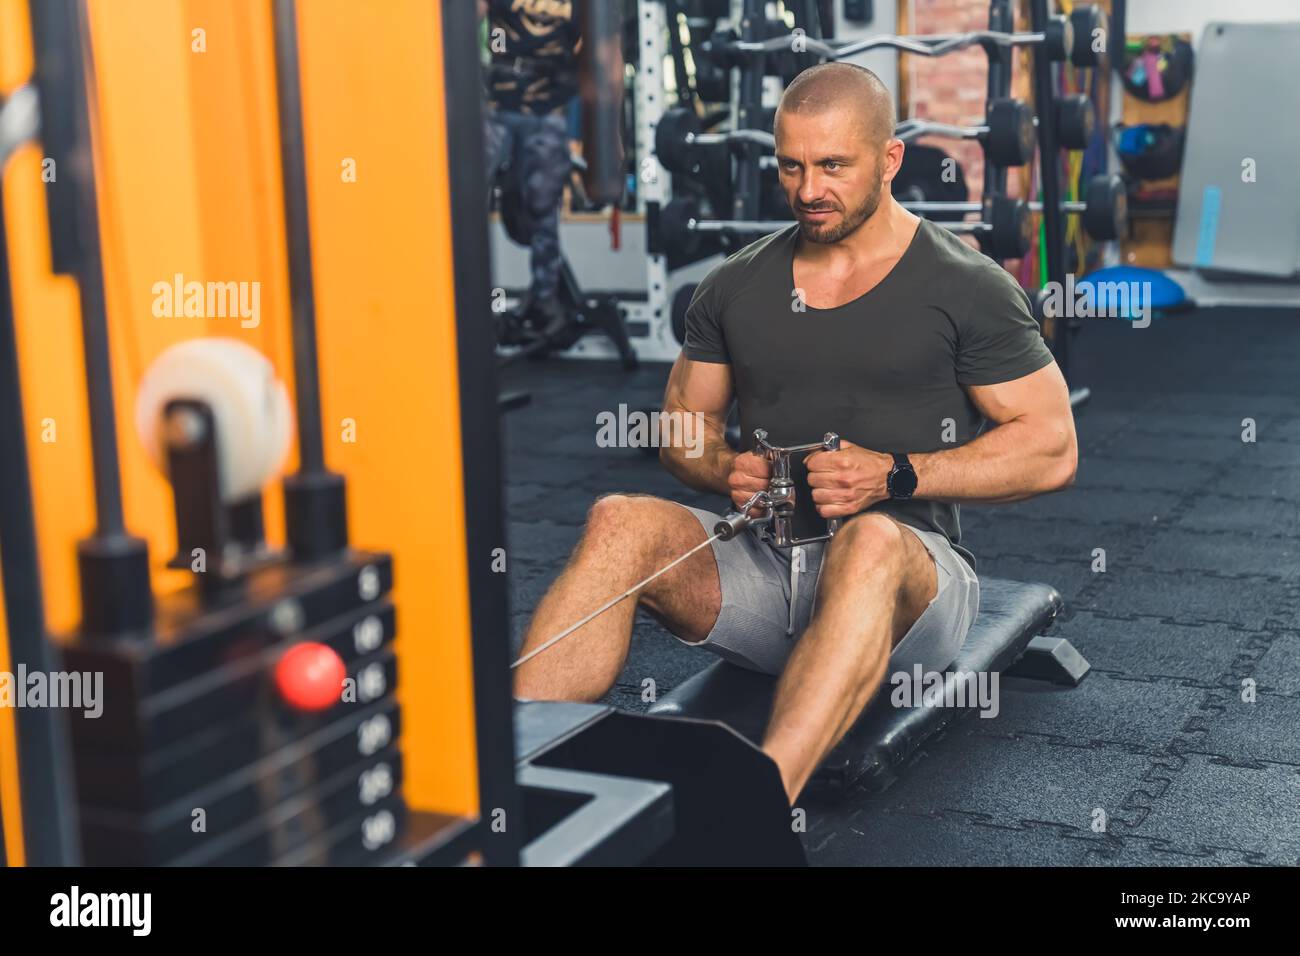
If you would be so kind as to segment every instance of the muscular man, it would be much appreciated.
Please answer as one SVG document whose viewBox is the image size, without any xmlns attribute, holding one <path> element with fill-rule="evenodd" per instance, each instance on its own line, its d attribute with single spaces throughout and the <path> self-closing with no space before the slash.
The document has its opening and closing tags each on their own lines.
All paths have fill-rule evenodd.
<svg viewBox="0 0 1300 956">
<path fill-rule="evenodd" d="M 952 234 L 905 211 L 889 193 L 905 147 L 895 138 L 892 96 L 873 73 L 839 62 L 807 69 L 784 92 L 774 126 L 780 179 L 797 222 L 731 255 L 702 282 L 688 310 L 686 344 L 669 377 L 664 410 L 702 416 L 707 436 L 703 455 L 664 447 L 660 460 L 687 485 L 728 496 L 738 506 L 767 484 L 766 462 L 727 447 L 722 429 L 733 394 L 738 399 L 744 436 L 764 427 L 775 445 L 804 444 L 834 430 L 845 439 L 842 449 L 805 458 L 809 494 L 797 500 L 796 536 L 819 533 L 828 517 L 848 519 L 831 542 L 791 552 L 771 547 L 752 531 L 703 550 L 641 590 L 636 602 L 683 642 L 708 649 L 740 665 L 781 676 L 762 747 L 777 763 L 791 801 L 890 673 L 943 670 L 955 659 L 979 607 L 974 557 L 961 543 L 959 504 L 1015 501 L 1069 486 L 1077 464 L 1076 440 L 1066 385 L 1030 313 L 1026 295 L 1004 270 Z M 526 652 L 707 537 L 719 516 L 647 495 L 611 495 L 597 500 L 570 563 L 539 605 L 524 642 Z M 523 698 L 594 700 L 607 692 L 625 664 L 636 606 L 628 599 L 518 669 L 516 691 Z"/>
<path fill-rule="evenodd" d="M 533 225 L 530 247 L 531 282 L 529 292 L 517 312 L 546 333 L 556 332 L 570 320 L 557 298 L 561 261 L 559 238 L 559 207 L 571 170 L 568 133 L 567 106 L 577 91 L 577 55 L 582 43 L 573 0 L 478 0 L 479 17 L 488 16 L 488 45 L 492 58 L 488 93 L 490 108 L 486 121 L 486 147 L 490 175 L 508 160 L 523 210 Z"/>
</svg>

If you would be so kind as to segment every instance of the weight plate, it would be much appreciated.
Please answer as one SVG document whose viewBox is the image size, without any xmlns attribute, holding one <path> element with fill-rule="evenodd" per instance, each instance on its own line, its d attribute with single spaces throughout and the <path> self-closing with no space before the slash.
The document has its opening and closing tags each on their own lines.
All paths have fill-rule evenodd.
<svg viewBox="0 0 1300 956">
<path fill-rule="evenodd" d="M 1011 98 L 1001 98 L 990 101 L 987 120 L 989 131 L 985 145 L 989 161 L 1002 168 L 1023 165 L 1031 160 L 1036 142 L 1036 134 L 1032 112 L 1026 103 Z"/>
<path fill-rule="evenodd" d="M 698 203 L 692 198 L 676 198 L 661 208 L 658 219 L 659 227 L 665 248 L 676 247 L 689 256 L 698 249 L 700 242 L 700 234 L 689 228 L 689 223 L 698 217 Z"/>
<path fill-rule="evenodd" d="M 1088 235 L 1099 241 L 1110 241 L 1120 238 L 1125 230 L 1127 222 L 1127 191 L 1124 181 L 1116 174 L 1094 176 L 1089 182 L 1085 194 L 1085 209 L 1083 215 L 1083 226 Z"/>
<path fill-rule="evenodd" d="M 1073 94 L 1061 98 L 1056 105 L 1057 127 L 1059 143 L 1062 148 L 1073 150 L 1084 150 L 1091 141 L 1094 130 L 1094 113 L 1091 101 L 1085 94 Z"/>
<path fill-rule="evenodd" d="M 700 120 L 693 110 L 679 107 L 665 111 L 655 128 L 655 151 L 659 164 L 671 173 L 689 175 L 698 170 L 698 147 L 688 144 L 687 137 L 701 131 Z"/>
<path fill-rule="evenodd" d="M 1069 14 L 1073 35 L 1070 57 L 1072 64 L 1081 67 L 1092 67 L 1097 65 L 1104 55 L 1108 43 L 1106 14 L 1098 5 L 1078 6 Z M 1102 49 L 1094 49 L 1094 45 L 1098 45 Z"/>
<path fill-rule="evenodd" d="M 1070 56 L 1074 43 L 1074 31 L 1072 23 L 1069 19 L 1061 16 L 1051 16 L 1048 21 L 1045 33 L 1045 51 L 1050 61 L 1055 62 L 1062 62 Z"/>
</svg>

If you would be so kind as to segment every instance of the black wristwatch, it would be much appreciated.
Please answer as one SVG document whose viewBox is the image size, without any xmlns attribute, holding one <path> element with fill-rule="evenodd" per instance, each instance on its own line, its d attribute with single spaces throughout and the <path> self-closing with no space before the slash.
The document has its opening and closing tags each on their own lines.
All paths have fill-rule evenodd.
<svg viewBox="0 0 1300 956">
<path fill-rule="evenodd" d="M 890 498 L 896 500 L 903 500 L 910 499 L 915 492 L 918 482 L 916 474 L 906 454 L 893 453 L 894 466 L 889 473 L 887 479 L 887 488 Z"/>
</svg>

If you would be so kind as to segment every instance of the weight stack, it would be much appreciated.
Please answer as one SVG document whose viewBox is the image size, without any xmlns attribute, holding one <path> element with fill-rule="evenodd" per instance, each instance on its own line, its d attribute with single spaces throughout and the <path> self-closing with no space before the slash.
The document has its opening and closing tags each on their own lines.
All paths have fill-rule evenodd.
<svg viewBox="0 0 1300 956">
<path fill-rule="evenodd" d="M 153 635 L 113 638 L 74 636 L 62 646 L 64 674 L 103 675 L 97 717 L 82 708 L 69 713 L 84 861 L 90 865 L 159 865 L 226 866 L 379 864 L 402 835 L 409 814 L 402 796 L 401 715 L 396 699 L 395 610 L 391 599 L 392 560 L 384 553 L 349 552 L 338 559 L 303 566 L 274 562 L 255 569 L 234 593 L 204 600 L 196 587 L 160 598 Z M 324 645 L 337 654 L 351 683 L 341 685 L 337 701 L 308 712 L 291 706 L 282 659 L 289 649 L 306 641 Z"/>
</svg>

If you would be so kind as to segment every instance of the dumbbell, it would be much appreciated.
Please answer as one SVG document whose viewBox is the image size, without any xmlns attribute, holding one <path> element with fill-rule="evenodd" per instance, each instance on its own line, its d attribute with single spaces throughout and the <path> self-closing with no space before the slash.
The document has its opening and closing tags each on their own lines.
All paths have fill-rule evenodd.
<svg viewBox="0 0 1300 956">
<path fill-rule="evenodd" d="M 998 196 L 979 204 L 959 204 L 984 215 L 981 221 L 936 222 L 935 224 L 955 233 L 979 235 L 985 237 L 991 257 L 1000 260 L 1022 258 L 1031 247 L 1033 225 L 1027 204 L 1021 200 Z M 695 199 L 682 197 L 671 201 L 659 210 L 657 227 L 665 243 L 676 246 L 689 256 L 698 250 L 702 234 L 711 233 L 763 235 L 790 227 L 792 221 L 708 220 L 698 218 L 699 207 Z M 927 204 L 949 206 L 958 204 Z"/>
<path fill-rule="evenodd" d="M 1123 233 L 1127 220 L 1127 190 L 1120 176 L 1102 174 L 1092 178 L 1087 185 L 1084 201 L 1068 201 L 1061 204 L 1064 212 L 1082 215 L 1084 229 L 1093 239 L 1107 241 L 1119 238 Z M 919 213 L 944 212 L 984 212 L 984 207 L 974 202 L 903 202 L 906 208 Z M 1042 203 L 1037 201 L 1024 204 L 1027 210 L 1041 211 Z"/>
</svg>

